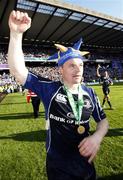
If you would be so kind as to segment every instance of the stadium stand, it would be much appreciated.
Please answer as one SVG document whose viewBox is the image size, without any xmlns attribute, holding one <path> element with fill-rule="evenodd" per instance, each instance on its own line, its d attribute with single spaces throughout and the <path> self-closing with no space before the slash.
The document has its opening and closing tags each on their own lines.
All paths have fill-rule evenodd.
<svg viewBox="0 0 123 180">
<path fill-rule="evenodd" d="M 100 13 L 84 8 L 71 4 L 60 1 L 50 0 L 11 0 L 11 2 L 8 0 L 1 0 L 0 3 L 1 10 L 0 13 L 0 77 L 0 85 L 7 84 L 16 84 L 15 79 L 10 76 L 9 72 L 9 68 L 7 62 L 7 53 L 9 37 L 8 21 L 8 17 L 10 13 L 13 9 L 17 10 L 26 11 L 32 19 L 32 25 L 30 29 L 24 34 L 23 43 L 23 49 L 25 57 L 26 64 L 30 70 L 38 74 L 42 74 L 43 76 L 54 80 L 58 80 L 59 73 L 56 66 L 56 62 L 48 62 L 47 59 L 50 55 L 54 54 L 56 50 L 53 43 L 58 43 L 62 44 L 66 46 L 71 46 L 75 42 L 81 37 L 83 38 L 82 50 L 87 50 L 90 52 L 90 56 L 85 59 L 88 62 L 85 62 L 84 79 L 85 82 L 97 82 L 96 70 L 97 64 L 107 67 L 111 78 L 115 80 L 123 80 L 123 20 Z M 48 77 L 50 73 L 52 76 Z"/>
</svg>

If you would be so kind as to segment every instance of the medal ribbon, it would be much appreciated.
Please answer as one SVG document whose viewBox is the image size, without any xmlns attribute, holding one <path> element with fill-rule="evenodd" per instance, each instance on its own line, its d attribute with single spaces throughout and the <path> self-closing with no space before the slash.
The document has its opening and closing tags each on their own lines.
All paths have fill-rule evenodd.
<svg viewBox="0 0 123 180">
<path fill-rule="evenodd" d="M 64 84 L 64 88 L 67 94 L 68 99 L 70 104 L 75 117 L 75 124 L 80 125 L 80 121 L 82 112 L 83 104 L 84 106 L 83 96 L 82 92 L 81 85 L 78 86 L 78 97 L 77 106 L 75 102 L 72 94 L 66 86 Z"/>
</svg>

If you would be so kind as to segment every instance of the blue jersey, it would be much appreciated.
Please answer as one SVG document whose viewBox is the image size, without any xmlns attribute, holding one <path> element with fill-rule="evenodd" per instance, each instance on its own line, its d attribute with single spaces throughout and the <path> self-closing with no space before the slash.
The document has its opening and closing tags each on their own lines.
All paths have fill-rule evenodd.
<svg viewBox="0 0 123 180">
<path fill-rule="evenodd" d="M 111 78 L 107 77 L 103 77 L 102 82 L 101 81 L 102 85 L 102 86 L 104 89 L 108 89 L 109 87 L 112 83 L 112 82 Z"/>
<path fill-rule="evenodd" d="M 46 118 L 49 122 L 49 128 L 47 132 L 46 146 L 47 152 L 48 157 L 50 158 L 54 165 L 55 166 L 60 166 L 60 168 L 65 166 L 66 161 L 69 159 L 77 158 L 78 160 L 78 164 L 82 165 L 79 161 L 83 158 L 80 154 L 78 149 L 78 145 L 83 138 L 89 136 L 89 122 L 91 115 L 97 123 L 102 120 L 106 117 L 106 116 L 103 110 L 100 105 L 98 98 L 92 89 L 93 88 L 86 87 L 85 85 L 81 85 L 83 96 L 84 105 L 82 111 L 81 117 L 80 124 L 84 126 L 85 130 L 84 134 L 79 134 L 77 131 L 78 125 L 75 124 L 75 118 L 66 93 L 64 89 L 64 86 L 60 81 L 56 82 L 49 80 L 33 74 L 29 73 L 25 84 L 25 88 L 29 89 L 36 93 L 41 99 L 44 105 L 46 114 Z M 77 101 L 78 95 L 74 93 L 73 97 L 75 101 Z"/>
<path fill-rule="evenodd" d="M 102 85 L 102 89 L 105 96 L 106 94 L 106 96 L 110 93 L 110 89 L 109 86 L 113 83 L 111 79 L 112 78 L 106 77 L 101 77 L 100 80 L 100 84 Z"/>
</svg>

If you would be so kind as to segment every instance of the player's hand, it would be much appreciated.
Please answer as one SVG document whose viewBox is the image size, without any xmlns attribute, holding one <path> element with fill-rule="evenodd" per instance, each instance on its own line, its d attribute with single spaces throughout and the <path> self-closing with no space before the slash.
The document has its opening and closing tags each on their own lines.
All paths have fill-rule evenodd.
<svg viewBox="0 0 123 180">
<path fill-rule="evenodd" d="M 23 33 L 28 29 L 30 28 L 31 24 L 31 18 L 27 15 L 29 14 L 18 11 L 12 11 L 10 14 L 9 19 L 9 23 L 8 21 L 9 25 L 10 31 L 16 33 Z"/>
<path fill-rule="evenodd" d="M 95 138 L 96 137 L 92 135 L 92 136 L 87 137 L 82 140 L 78 146 L 80 154 L 85 157 L 88 157 L 88 161 L 90 164 L 95 157 L 100 147 L 100 142 Z"/>
</svg>

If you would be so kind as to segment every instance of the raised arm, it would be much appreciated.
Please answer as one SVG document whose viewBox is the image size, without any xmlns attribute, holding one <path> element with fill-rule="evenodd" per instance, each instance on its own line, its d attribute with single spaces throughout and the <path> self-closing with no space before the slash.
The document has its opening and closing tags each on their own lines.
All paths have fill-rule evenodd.
<svg viewBox="0 0 123 180">
<path fill-rule="evenodd" d="M 98 64 L 97 71 L 96 72 L 98 77 L 100 77 L 100 75 L 99 70 L 101 66 L 99 65 Z"/>
<path fill-rule="evenodd" d="M 25 83 L 28 73 L 28 71 L 26 67 L 25 68 L 24 55 L 22 49 L 22 40 L 23 34 L 26 30 L 30 28 L 31 24 L 31 20 L 27 13 L 25 13 L 18 11 L 12 11 L 9 17 L 9 21 L 10 35 L 10 39 L 8 51 L 8 62 L 10 70 L 10 73 L 15 76 L 18 81 L 23 85 Z"/>
</svg>

